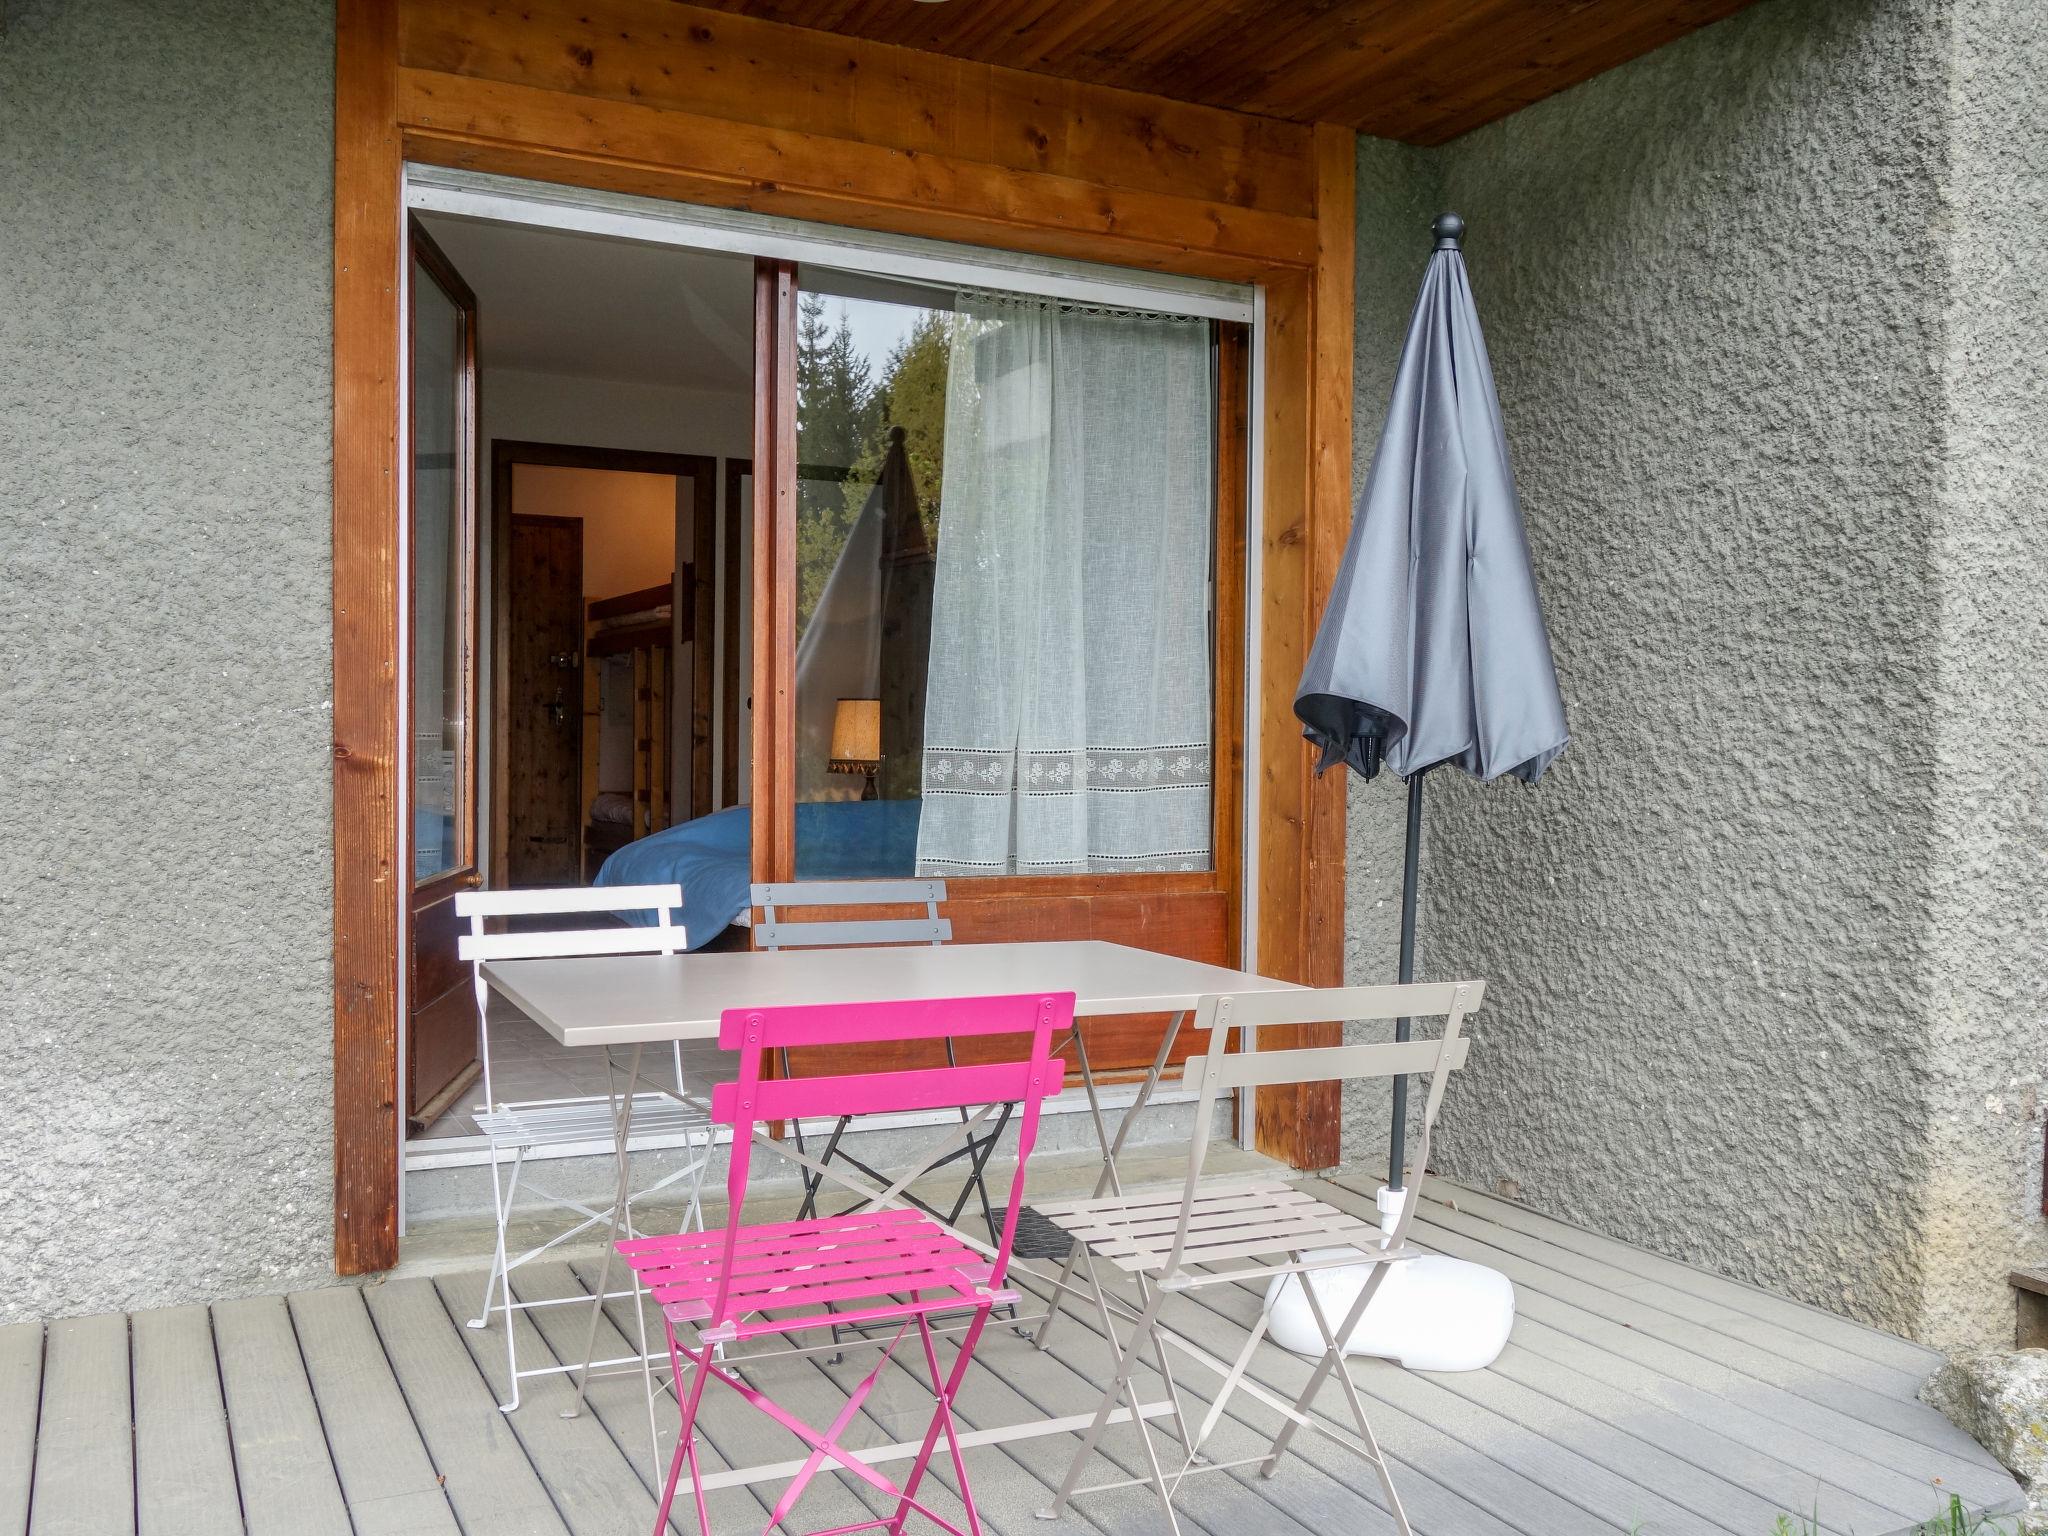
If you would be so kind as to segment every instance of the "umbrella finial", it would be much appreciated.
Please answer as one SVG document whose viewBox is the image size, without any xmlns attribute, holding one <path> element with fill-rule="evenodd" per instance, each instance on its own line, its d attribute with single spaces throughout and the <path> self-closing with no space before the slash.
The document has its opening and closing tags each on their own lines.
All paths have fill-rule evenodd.
<svg viewBox="0 0 2048 1536">
<path fill-rule="evenodd" d="M 1460 249 L 1465 232 L 1465 222 L 1456 212 L 1444 212 L 1433 221 L 1432 229 L 1435 239 L 1435 250 Z"/>
</svg>

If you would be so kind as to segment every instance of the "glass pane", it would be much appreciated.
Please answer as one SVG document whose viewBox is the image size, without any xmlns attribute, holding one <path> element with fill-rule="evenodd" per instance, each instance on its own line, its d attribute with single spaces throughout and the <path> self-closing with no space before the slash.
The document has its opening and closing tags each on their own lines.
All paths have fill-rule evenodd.
<svg viewBox="0 0 2048 1536">
<path fill-rule="evenodd" d="M 800 878 L 1194 871 L 1213 867 L 1213 614 L 1217 417 L 1211 328 L 1200 320 L 971 290 L 938 294 L 841 274 L 806 273 L 798 334 L 798 453 L 797 872 Z"/>
<path fill-rule="evenodd" d="M 799 878 L 907 877 L 915 866 L 923 736 L 923 713 L 943 444 L 949 314 L 911 292 L 908 301 L 807 292 L 801 298 L 798 341 L 797 738 L 796 864 Z"/>
<path fill-rule="evenodd" d="M 470 648 L 469 571 L 472 557 L 465 435 L 466 316 L 419 262 L 414 263 L 412 288 L 414 311 L 412 518 L 411 737 L 415 881 L 467 866 L 469 861 L 467 811 L 463 797 L 470 728 L 466 680 Z"/>
</svg>

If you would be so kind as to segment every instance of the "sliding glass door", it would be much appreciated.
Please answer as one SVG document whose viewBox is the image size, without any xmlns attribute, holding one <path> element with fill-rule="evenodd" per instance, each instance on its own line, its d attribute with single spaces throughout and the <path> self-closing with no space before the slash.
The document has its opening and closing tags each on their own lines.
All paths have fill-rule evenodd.
<svg viewBox="0 0 2048 1536">
<path fill-rule="evenodd" d="M 769 616 L 759 681 L 779 700 L 756 739 L 756 796 L 788 804 L 756 819 L 756 870 L 782 880 L 944 877 L 959 938 L 1101 937 L 1222 961 L 1235 959 L 1239 881 L 1245 451 L 1243 327 L 1173 314 L 770 264 L 763 376 L 783 381 L 763 407 L 755 460 L 771 465 L 755 507 L 764 592 L 783 605 Z M 1147 1061 L 1156 1036 L 1138 1025 L 1100 1032 L 1105 1066 Z"/>
</svg>

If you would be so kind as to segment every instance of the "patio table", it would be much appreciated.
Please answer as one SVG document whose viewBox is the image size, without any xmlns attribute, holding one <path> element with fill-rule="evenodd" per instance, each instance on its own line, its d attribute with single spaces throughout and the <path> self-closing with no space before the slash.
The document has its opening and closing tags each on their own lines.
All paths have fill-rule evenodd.
<svg viewBox="0 0 2048 1536">
<path fill-rule="evenodd" d="M 1073 1032 L 1076 1062 L 1104 1163 L 1095 1193 L 1119 1191 L 1116 1162 L 1131 1124 L 1158 1087 L 1184 1019 L 1204 994 L 1292 990 L 1296 984 L 1104 940 L 1066 940 L 886 947 L 547 958 L 487 962 L 482 968 L 487 984 L 566 1047 L 630 1048 L 624 1089 L 613 1091 L 620 1136 L 629 1135 L 631 1101 L 642 1049 L 649 1044 L 716 1041 L 723 1011 L 738 1008 L 1072 991 L 1076 1018 L 1155 1013 L 1171 1016 L 1154 1058 L 1114 1137 L 1110 1137 L 1080 1031 Z M 885 1191 L 756 1133 L 763 1146 L 867 1198 L 894 1202 L 903 1184 Z M 1085 1414 L 963 1434 L 962 1445 L 1078 1431 L 1090 1418 Z M 788 1473 L 788 1467 L 752 1467 L 718 1474 L 706 1485 L 748 1482 Z M 916 1455 L 916 1444 L 863 1453 L 876 1461 Z M 990 1252 L 986 1240 L 955 1226 L 962 1240 Z M 1147 1417 L 1172 1411 L 1163 1401 L 1140 1407 Z M 625 1210 L 627 1191 L 620 1187 L 614 1213 Z"/>
</svg>

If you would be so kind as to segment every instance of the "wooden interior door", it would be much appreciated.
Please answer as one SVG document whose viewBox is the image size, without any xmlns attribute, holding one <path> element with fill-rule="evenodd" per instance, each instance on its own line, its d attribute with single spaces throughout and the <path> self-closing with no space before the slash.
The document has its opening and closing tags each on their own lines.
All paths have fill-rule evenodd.
<svg viewBox="0 0 2048 1536">
<path fill-rule="evenodd" d="M 477 615 L 478 573 L 476 351 L 477 317 L 475 295 L 421 227 L 410 228 L 410 303 L 408 316 L 407 525 L 409 564 L 406 706 L 408 769 L 402 840 L 410 885 L 404 1104 L 415 1129 L 432 1120 L 475 1074 L 476 1021 L 466 971 L 457 954 L 454 895 L 479 884 L 476 787 L 478 782 Z"/>
<path fill-rule="evenodd" d="M 583 734 L 583 523 L 577 518 L 513 514 L 510 523 L 510 605 L 507 656 L 507 880 L 513 887 L 564 886 L 580 882 Z"/>
</svg>

